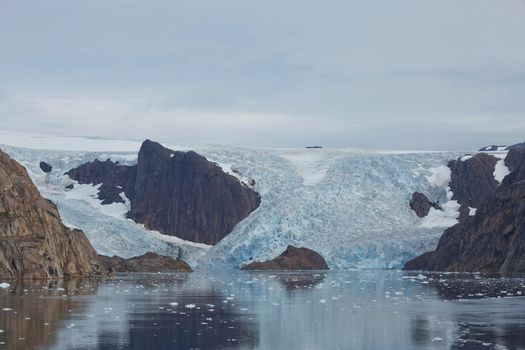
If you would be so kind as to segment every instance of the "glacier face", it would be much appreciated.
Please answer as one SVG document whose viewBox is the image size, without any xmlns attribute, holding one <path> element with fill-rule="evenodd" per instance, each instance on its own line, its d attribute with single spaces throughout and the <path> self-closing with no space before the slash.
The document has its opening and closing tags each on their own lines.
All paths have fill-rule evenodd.
<svg viewBox="0 0 525 350">
<path fill-rule="evenodd" d="M 124 217 L 126 206 L 106 208 L 94 197 L 97 188 L 77 185 L 70 192 L 64 188 L 72 182 L 63 172 L 88 161 L 110 158 L 123 164 L 135 164 L 140 143 L 126 143 L 126 148 L 108 152 L 33 149 L 26 141 L 25 148 L 5 145 L 0 147 L 25 166 L 43 195 L 56 203 L 66 224 L 82 229 L 100 254 L 130 257 L 150 250 L 163 254 L 182 257 L 195 267 L 235 268 L 250 260 L 266 260 L 280 254 L 288 244 L 308 247 L 322 253 L 331 268 L 399 268 L 409 259 L 434 248 L 444 229 L 457 221 L 457 207 L 453 201 L 447 201 L 446 179 L 438 184 L 431 179 L 442 176 L 438 170 L 459 153 L 427 152 L 412 153 L 363 151 L 343 149 L 253 149 L 217 146 L 200 146 L 192 147 L 163 144 L 167 147 L 177 150 L 192 149 L 227 169 L 235 168 L 239 177 L 256 179 L 255 190 L 262 195 L 262 205 L 214 247 L 184 241 L 148 230 Z M 432 211 L 429 217 L 420 220 L 410 209 L 408 203 L 413 191 L 421 191 L 445 204 L 446 212 Z M 46 176 L 37 166 L 42 159 L 53 166 L 53 171 Z M 97 139 L 83 144 L 97 143 Z M 105 147 L 112 147 L 106 140 Z M 61 147 L 55 141 L 53 147 Z"/>
</svg>

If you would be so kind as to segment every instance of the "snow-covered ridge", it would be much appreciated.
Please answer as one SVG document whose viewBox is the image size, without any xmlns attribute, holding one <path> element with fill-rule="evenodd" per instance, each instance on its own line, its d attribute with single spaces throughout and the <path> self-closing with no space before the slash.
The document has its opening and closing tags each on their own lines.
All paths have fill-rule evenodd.
<svg viewBox="0 0 525 350">
<path fill-rule="evenodd" d="M 83 229 L 98 252 L 107 255 L 133 256 L 152 250 L 162 254 L 176 255 L 180 246 L 184 257 L 192 266 L 237 267 L 251 258 L 261 260 L 275 257 L 289 244 L 308 247 L 317 251 L 325 257 L 331 268 L 381 268 L 400 267 L 408 259 L 434 248 L 445 227 L 456 222 L 456 211 L 453 201 L 447 202 L 447 175 L 440 172 L 450 159 L 457 157 L 459 153 L 425 152 L 373 151 L 342 149 L 257 149 L 217 146 L 163 144 L 175 150 L 194 150 L 225 169 L 242 175 L 243 179 L 256 179 L 254 189 L 262 195 L 261 207 L 233 229 L 232 233 L 214 247 L 203 247 L 152 232 L 122 217 L 126 209 L 126 203 L 106 209 L 92 200 L 96 188 L 75 187 L 71 193 L 64 187 L 72 181 L 62 174 L 68 170 L 90 160 L 110 158 L 124 164 L 135 164 L 140 143 L 136 141 L 59 138 L 44 136 L 4 137 L 10 133 L 0 132 L 0 144 L 12 144 L 0 147 L 24 165 L 44 196 L 56 202 L 66 224 Z M 408 206 L 408 200 L 414 191 L 433 193 L 447 210 L 433 212 L 426 221 L 419 219 Z M 53 171 L 46 176 L 37 166 L 42 159 L 53 166 Z M 61 147 L 65 150 L 46 150 Z M 68 147 L 69 141 L 77 145 Z"/>
</svg>

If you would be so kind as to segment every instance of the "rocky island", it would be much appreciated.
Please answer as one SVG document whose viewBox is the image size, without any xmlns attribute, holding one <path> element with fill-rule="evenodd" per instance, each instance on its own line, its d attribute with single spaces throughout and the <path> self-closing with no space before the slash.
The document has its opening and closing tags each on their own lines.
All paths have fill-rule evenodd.
<svg viewBox="0 0 525 350">
<path fill-rule="evenodd" d="M 300 248 L 290 245 L 289 245 L 284 252 L 274 259 L 263 262 L 251 262 L 241 267 L 242 270 L 328 270 L 329 268 L 324 258 L 319 253 L 307 248 Z"/>
</svg>

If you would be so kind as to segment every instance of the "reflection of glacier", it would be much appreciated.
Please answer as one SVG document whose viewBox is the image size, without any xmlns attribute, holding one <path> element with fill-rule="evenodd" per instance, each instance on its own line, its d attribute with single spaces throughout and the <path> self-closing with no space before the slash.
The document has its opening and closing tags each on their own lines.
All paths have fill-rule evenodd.
<svg viewBox="0 0 525 350">
<path fill-rule="evenodd" d="M 259 260 L 274 257 L 289 244 L 309 247 L 321 253 L 332 268 L 399 268 L 406 260 L 434 247 L 444 228 L 454 223 L 456 215 L 453 203 L 449 206 L 453 212 L 442 213 L 432 212 L 430 218 L 419 220 L 407 206 L 412 191 L 421 190 L 442 201 L 447 199 L 445 187 L 431 188 L 430 176 L 456 154 L 437 153 L 370 152 L 347 150 L 264 150 L 203 146 L 193 148 L 211 160 L 235 168 L 243 177 L 257 179 L 256 189 L 262 196 L 261 206 L 234 229 L 232 233 L 212 248 L 163 237 L 119 216 L 125 211 L 125 206 L 101 211 L 97 201 L 89 197 L 89 192 L 79 186 L 67 195 L 64 189 L 69 180 L 61 174 L 86 161 L 110 157 L 123 163 L 134 163 L 140 143 L 131 144 L 130 149 L 107 152 L 49 151 L 5 146 L 1 147 L 25 166 L 43 194 L 58 204 L 62 216 L 66 223 L 84 230 L 99 253 L 127 256 L 136 255 L 151 249 L 166 254 L 177 255 L 181 246 L 183 258 L 199 266 L 237 267 L 251 258 Z M 47 160 L 55 168 L 51 174 L 45 175 L 37 168 L 40 160 Z M 183 149 L 188 148 L 165 144 L 170 148 Z M 84 191 L 88 194 L 82 198 L 82 193 L 73 191 Z"/>
</svg>

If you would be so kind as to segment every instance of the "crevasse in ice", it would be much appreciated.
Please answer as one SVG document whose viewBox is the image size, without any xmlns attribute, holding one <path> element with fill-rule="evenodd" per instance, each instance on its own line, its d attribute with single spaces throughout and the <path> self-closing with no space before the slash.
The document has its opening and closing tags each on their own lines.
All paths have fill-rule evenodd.
<svg viewBox="0 0 525 350">
<path fill-rule="evenodd" d="M 64 187 L 72 181 L 63 173 L 87 161 L 110 158 L 124 164 L 133 164 L 136 160 L 136 151 L 121 152 L 50 151 L 2 145 L 2 149 L 24 165 L 44 196 L 56 203 L 66 224 L 83 230 L 99 254 L 129 257 L 151 251 L 174 256 L 180 255 L 191 264 L 198 267 L 236 268 L 251 259 L 264 260 L 275 257 L 289 244 L 308 247 L 317 251 L 325 257 L 331 268 L 399 268 L 409 259 L 434 248 L 444 229 L 457 221 L 457 204 L 447 198 L 448 174 L 442 172 L 447 161 L 460 154 L 423 152 L 417 153 L 363 151 L 342 149 L 287 150 L 267 150 L 213 146 L 200 146 L 191 148 L 227 169 L 235 168 L 243 178 L 256 180 L 255 190 L 262 195 L 262 205 L 214 247 L 184 241 L 148 230 L 124 217 L 130 203 L 104 207 L 96 198 L 96 188 L 88 185 L 77 186 L 69 192 Z M 445 213 L 432 209 L 429 217 L 420 220 L 409 208 L 409 198 L 414 191 L 421 191 L 444 204 Z M 37 166 L 43 159 L 55 168 L 47 176 Z M 188 149 L 167 144 L 166 146 L 175 149 Z M 444 176 L 445 180 L 436 182 Z"/>
</svg>

